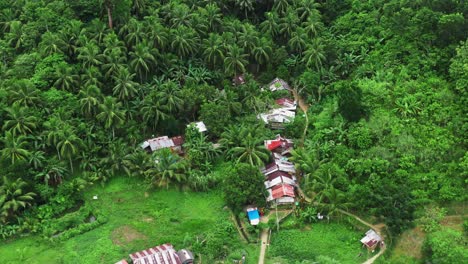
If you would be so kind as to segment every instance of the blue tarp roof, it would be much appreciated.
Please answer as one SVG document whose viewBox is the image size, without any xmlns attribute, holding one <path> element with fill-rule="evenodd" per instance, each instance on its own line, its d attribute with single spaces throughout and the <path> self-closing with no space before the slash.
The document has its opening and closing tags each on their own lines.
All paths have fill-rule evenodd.
<svg viewBox="0 0 468 264">
<path fill-rule="evenodd" d="M 259 219 L 260 218 L 258 210 L 252 210 L 254 211 L 250 211 L 249 210 L 248 215 L 249 220 Z"/>
</svg>

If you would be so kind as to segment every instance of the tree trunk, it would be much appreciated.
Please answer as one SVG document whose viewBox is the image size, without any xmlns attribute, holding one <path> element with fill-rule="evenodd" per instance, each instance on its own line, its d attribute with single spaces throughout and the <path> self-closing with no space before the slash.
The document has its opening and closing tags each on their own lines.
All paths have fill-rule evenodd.
<svg viewBox="0 0 468 264">
<path fill-rule="evenodd" d="M 109 28 L 112 29 L 113 29 L 112 13 L 111 10 L 110 6 L 107 6 L 108 20 Z"/>
<path fill-rule="evenodd" d="M 73 173 L 73 166 L 71 157 L 70 155 L 69 160 L 71 171 L 72 175 Z"/>
</svg>

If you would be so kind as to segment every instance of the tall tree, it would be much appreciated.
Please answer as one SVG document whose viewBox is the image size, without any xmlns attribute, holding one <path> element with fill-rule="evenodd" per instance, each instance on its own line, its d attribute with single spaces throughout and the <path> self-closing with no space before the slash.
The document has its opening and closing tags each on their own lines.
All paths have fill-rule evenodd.
<svg viewBox="0 0 468 264">
<path fill-rule="evenodd" d="M 230 75 L 232 76 L 241 73 L 245 72 L 245 68 L 248 62 L 246 58 L 248 57 L 248 55 L 244 53 L 244 50 L 236 45 L 233 45 L 228 47 L 227 55 L 226 56 L 224 60 L 225 68 L 225 73 Z"/>
<path fill-rule="evenodd" d="M 146 79 L 148 74 L 151 70 L 152 66 L 156 66 L 156 58 L 157 50 L 148 45 L 149 44 L 144 41 L 136 45 L 134 50 L 130 52 L 130 66 L 134 72 L 138 74 L 139 79 L 142 81 Z"/>
<path fill-rule="evenodd" d="M 61 157 L 68 158 L 71 171 L 73 174 L 73 165 L 72 158 L 78 154 L 81 147 L 82 149 L 83 145 L 83 141 L 75 134 L 73 130 L 69 129 L 65 134 L 64 138 L 60 141 L 58 142 L 57 147 L 61 155 Z"/>
<path fill-rule="evenodd" d="M 12 106 L 6 109 L 7 117 L 3 126 L 1 129 L 11 131 L 13 135 L 24 135 L 31 134 L 37 126 L 37 118 L 28 111 L 29 109 L 21 106 L 19 102 L 15 102 Z"/>
<path fill-rule="evenodd" d="M 30 156 L 30 152 L 28 151 L 26 147 L 28 143 L 25 136 L 16 136 L 10 132 L 7 131 L 2 139 L 4 145 L 3 149 L 0 150 L 2 158 L 6 159 L 11 161 L 11 165 L 20 160 L 26 160 Z"/>
<path fill-rule="evenodd" d="M 306 49 L 304 53 L 303 61 L 306 65 L 308 67 L 314 67 L 319 72 L 322 67 L 323 63 L 325 59 L 324 50 L 324 46 L 322 43 L 321 39 L 316 38 L 312 40 L 311 44 L 307 44 Z"/>
<path fill-rule="evenodd" d="M 104 127 L 108 129 L 111 128 L 112 132 L 113 138 L 115 138 L 115 129 L 124 123 L 125 117 L 125 111 L 121 109 L 123 104 L 116 102 L 116 99 L 110 96 L 104 98 L 103 103 L 99 105 L 100 113 L 95 117 L 99 120 L 104 123 Z"/>
<path fill-rule="evenodd" d="M 254 138 L 254 136 L 249 133 L 246 138 L 242 139 L 241 145 L 234 147 L 228 151 L 228 155 L 234 159 L 238 162 L 242 162 L 250 164 L 252 166 L 260 167 L 264 165 L 264 164 L 269 158 L 269 152 L 263 145 L 261 139 Z"/>
<path fill-rule="evenodd" d="M 224 45 L 221 36 L 215 33 L 210 33 L 208 37 L 209 38 L 204 39 L 202 47 L 203 47 L 203 56 L 206 62 L 213 67 L 220 64 L 224 59 L 225 57 L 224 53 L 225 55 Z"/>
<path fill-rule="evenodd" d="M 18 178 L 14 181 L 10 181 L 6 176 L 2 176 L 2 183 L 0 186 L 0 218 L 2 223 L 8 223 L 10 219 L 14 216 L 19 212 L 20 208 L 25 208 L 30 205 L 34 201 L 35 193 L 31 192 L 25 192 L 25 188 L 27 187 L 27 183 L 20 178 Z"/>
<path fill-rule="evenodd" d="M 100 104 L 102 97 L 101 91 L 98 87 L 94 85 L 90 85 L 85 88 L 85 89 L 80 91 L 79 94 L 80 99 L 79 101 L 81 106 L 80 108 L 82 113 L 86 116 L 91 116 L 95 114 L 96 114 L 99 103 Z"/>
<path fill-rule="evenodd" d="M 153 153 L 152 157 L 155 162 L 152 168 L 148 169 L 145 173 L 146 178 L 148 179 L 153 186 L 160 187 L 164 187 L 168 188 L 173 182 L 179 185 L 184 185 L 186 178 L 185 170 L 186 172 L 186 165 L 185 161 L 175 154 L 171 153 L 168 149 L 163 149 Z"/>
<path fill-rule="evenodd" d="M 118 76 L 114 77 L 115 86 L 113 88 L 113 95 L 115 96 L 122 101 L 126 102 L 134 97 L 137 93 L 138 89 L 137 90 L 138 84 L 132 80 L 134 78 L 136 74 L 131 74 L 128 70 L 127 68 L 121 67 L 118 72 Z"/>
<path fill-rule="evenodd" d="M 187 57 L 188 55 L 196 53 L 196 50 L 198 46 L 199 38 L 198 34 L 192 29 L 185 26 L 180 26 L 175 29 L 171 30 L 172 39 L 171 46 L 172 50 L 177 54 L 182 57 Z"/>
</svg>

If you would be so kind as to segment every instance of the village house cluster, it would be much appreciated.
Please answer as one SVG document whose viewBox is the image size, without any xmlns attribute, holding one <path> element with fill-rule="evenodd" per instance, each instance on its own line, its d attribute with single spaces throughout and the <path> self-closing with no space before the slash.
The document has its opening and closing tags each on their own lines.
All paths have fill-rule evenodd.
<svg viewBox="0 0 468 264">
<path fill-rule="evenodd" d="M 265 166 L 262 170 L 262 172 L 265 177 L 265 188 L 267 189 L 268 193 L 267 201 L 277 204 L 290 204 L 295 202 L 295 195 L 296 179 L 295 175 L 296 171 L 293 163 L 289 161 L 290 154 L 293 147 L 293 143 L 291 139 L 284 138 L 277 134 L 276 139 L 270 140 L 266 140 L 264 143 L 266 148 L 271 151 L 272 155 L 273 161 Z"/>
<path fill-rule="evenodd" d="M 261 113 L 256 118 L 260 119 L 272 129 L 284 129 L 284 124 L 291 122 L 294 120 L 296 112 L 297 104 L 294 100 L 287 98 L 280 98 L 275 101 L 276 105 L 271 109 L 265 113 Z M 271 83 L 266 86 L 271 92 L 283 90 L 291 91 L 290 87 L 285 81 L 278 78 L 275 78 Z"/>
</svg>

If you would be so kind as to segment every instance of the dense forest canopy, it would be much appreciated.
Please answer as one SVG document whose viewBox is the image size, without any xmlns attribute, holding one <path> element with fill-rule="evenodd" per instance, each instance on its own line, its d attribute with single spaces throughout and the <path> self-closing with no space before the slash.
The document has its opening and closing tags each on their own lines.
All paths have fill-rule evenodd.
<svg viewBox="0 0 468 264">
<path fill-rule="evenodd" d="M 286 96 L 281 93 L 262 92 L 261 87 L 276 77 L 286 80 L 309 107 L 306 118 L 300 113 L 281 133 L 304 144 L 293 153 L 293 159 L 302 174 L 301 186 L 308 195 L 320 194 L 328 208 L 340 208 L 374 216 L 385 221 L 394 235 L 411 226 L 427 205 L 465 201 L 468 170 L 467 136 L 468 74 L 468 2 L 453 0 L 384 1 L 338 0 L 219 0 L 173 0 L 161 1 L 139 0 L 0 0 L 0 219 L 3 236 L 25 232 L 40 232 L 43 221 L 56 217 L 79 202 L 82 190 L 92 183 L 105 183 L 109 178 L 126 175 L 143 179 L 156 188 L 175 185 L 200 191 L 229 186 L 224 175 L 234 175 L 234 163 L 247 163 L 237 170 L 249 171 L 269 161 L 262 142 L 278 133 L 265 127 L 255 116 L 267 109 L 273 100 Z M 147 138 L 161 135 L 185 135 L 186 158 L 165 151 L 148 155 L 138 145 Z M 202 136 L 186 124 L 202 119 L 210 131 Z M 232 77 L 245 74 L 246 84 L 232 85 Z M 211 142 L 219 142 L 221 147 L 215 149 Z"/>
</svg>

